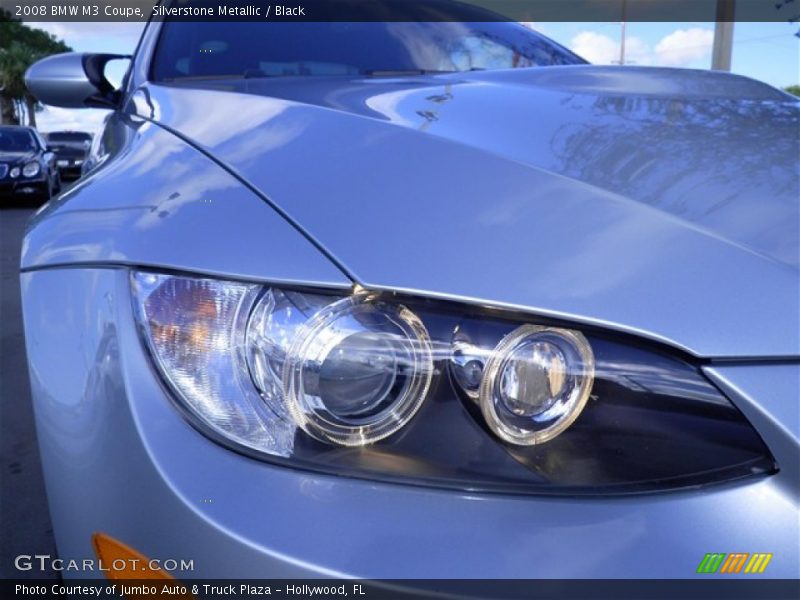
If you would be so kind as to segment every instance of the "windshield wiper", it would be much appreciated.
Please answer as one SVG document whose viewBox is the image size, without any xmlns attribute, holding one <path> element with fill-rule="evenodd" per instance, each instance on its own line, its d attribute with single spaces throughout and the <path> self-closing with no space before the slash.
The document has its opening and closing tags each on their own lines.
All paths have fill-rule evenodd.
<svg viewBox="0 0 800 600">
<path fill-rule="evenodd" d="M 262 78 L 279 77 L 276 75 L 267 74 L 259 70 L 249 69 L 240 74 L 238 73 L 221 74 L 215 75 L 182 75 L 177 77 L 167 78 L 163 80 L 171 83 L 176 82 L 213 81 L 218 80 L 222 81 L 227 80 L 237 80 Z"/>
<path fill-rule="evenodd" d="M 459 72 L 452 70 L 438 70 L 416 69 L 395 69 L 379 70 L 362 70 L 359 74 L 369 77 L 389 77 L 398 76 L 421 75 L 449 74 Z"/>
</svg>

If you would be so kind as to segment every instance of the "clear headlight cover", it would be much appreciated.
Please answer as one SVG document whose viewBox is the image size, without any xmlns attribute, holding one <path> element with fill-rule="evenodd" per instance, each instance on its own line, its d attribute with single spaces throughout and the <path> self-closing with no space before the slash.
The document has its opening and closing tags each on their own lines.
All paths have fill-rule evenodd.
<svg viewBox="0 0 800 600">
<path fill-rule="evenodd" d="M 774 472 L 777 465 L 758 435 L 740 413 L 688 360 L 661 348 L 648 349 L 641 341 L 577 330 L 568 325 L 450 303 L 369 293 L 347 294 L 318 290 L 313 292 L 193 277 L 134 271 L 131 278 L 135 312 L 145 344 L 172 397 L 195 427 L 215 441 L 257 458 L 301 468 L 343 475 L 461 489 L 537 493 L 624 493 L 675 488 Z"/>
<path fill-rule="evenodd" d="M 134 274 L 132 281 L 140 323 L 151 355 L 181 404 L 205 428 L 216 434 L 239 444 L 280 456 L 290 456 L 295 430 L 264 403 L 251 382 L 244 353 L 244 335 L 249 312 L 258 295 L 259 286 L 202 279 L 195 279 L 139 272 Z"/>
</svg>

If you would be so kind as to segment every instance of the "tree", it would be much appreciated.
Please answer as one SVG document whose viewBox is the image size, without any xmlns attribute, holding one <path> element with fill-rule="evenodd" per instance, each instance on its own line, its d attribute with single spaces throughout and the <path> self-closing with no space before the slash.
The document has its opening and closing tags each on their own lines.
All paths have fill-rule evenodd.
<svg viewBox="0 0 800 600">
<path fill-rule="evenodd" d="M 70 47 L 47 32 L 31 28 L 10 16 L 8 12 L 0 10 L 0 123 L 21 124 L 23 112 L 28 114 L 28 124 L 35 127 L 35 114 L 38 103 L 25 87 L 24 74 L 28 67 L 38 60 L 52 54 L 71 51 Z"/>
<path fill-rule="evenodd" d="M 796 96 L 800 97 L 800 85 L 790 85 L 792 86 L 785 87 L 784 90 L 785 91 Z"/>
<path fill-rule="evenodd" d="M 28 67 L 41 57 L 30 48 L 16 41 L 0 51 L 0 85 L 2 85 L 2 93 L 9 98 L 16 106 L 15 114 L 19 116 L 16 121 L 21 122 L 22 105 L 25 105 L 28 115 L 28 125 L 35 127 L 35 99 L 27 90 L 24 83 L 24 74 Z"/>
</svg>

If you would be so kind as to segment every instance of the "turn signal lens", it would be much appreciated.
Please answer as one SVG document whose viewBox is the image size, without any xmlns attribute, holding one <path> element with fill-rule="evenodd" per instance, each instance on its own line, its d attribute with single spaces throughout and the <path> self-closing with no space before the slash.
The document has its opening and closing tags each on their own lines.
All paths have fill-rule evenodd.
<svg viewBox="0 0 800 600">
<path fill-rule="evenodd" d="M 147 345 L 161 373 L 175 391 L 178 402 L 217 433 L 250 447 L 280 455 L 290 455 L 295 429 L 265 408 L 264 403 L 252 386 L 243 351 L 245 322 L 260 289 L 254 285 L 138 272 L 133 275 L 132 285 L 136 302 L 135 306 Z"/>
<path fill-rule="evenodd" d="M 159 568 L 151 568 L 152 560 L 120 541 L 103 533 L 95 533 L 92 537 L 92 544 L 99 560 L 105 567 L 104 572 L 107 578 L 113 580 L 155 580 L 174 581 L 175 577 Z"/>
</svg>

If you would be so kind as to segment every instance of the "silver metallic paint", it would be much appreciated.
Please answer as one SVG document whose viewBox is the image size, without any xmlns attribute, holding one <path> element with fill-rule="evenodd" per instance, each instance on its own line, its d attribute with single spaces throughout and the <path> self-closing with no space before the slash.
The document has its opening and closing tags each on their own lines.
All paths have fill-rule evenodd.
<svg viewBox="0 0 800 600">
<path fill-rule="evenodd" d="M 69 52 L 50 56 L 38 61 L 25 72 L 25 83 L 32 94 L 43 103 L 68 108 L 84 108 L 86 99 L 99 94 L 98 88 L 89 78 L 84 69 L 84 62 L 86 54 Z"/>
<path fill-rule="evenodd" d="M 367 577 L 512 577 L 535 578 L 691 577 L 704 553 L 724 549 L 774 552 L 766 577 L 797 577 L 798 491 L 789 469 L 772 477 L 672 493 L 623 498 L 544 498 L 470 494 L 335 478 L 276 467 L 238 455 L 208 441 L 179 415 L 166 395 L 138 339 L 130 305 L 127 272 L 109 269 L 57 269 L 23 274 L 24 313 L 39 435 L 60 558 L 91 558 L 90 535 L 98 530 L 113 535 L 152 557 L 194 558 L 196 571 L 183 577 L 306 577 L 340 575 Z M 799 365 L 759 366 L 721 368 L 719 376 L 736 381 L 744 389 L 733 398 L 745 412 L 760 411 L 759 430 L 775 452 L 794 415 L 785 405 L 796 399 L 791 385 L 770 389 L 775 401 L 755 408 L 749 394 L 762 395 L 766 381 L 800 377 Z"/>
<path fill-rule="evenodd" d="M 697 355 L 720 357 L 800 356 L 800 283 L 796 258 L 800 228 L 795 190 L 800 183 L 792 158 L 797 147 L 798 105 L 776 89 L 735 78 L 726 93 L 718 74 L 691 73 L 686 95 L 676 99 L 684 74 L 679 70 L 636 70 L 625 97 L 618 96 L 624 72 L 612 72 L 610 92 L 598 92 L 596 67 L 547 68 L 544 84 L 537 83 L 536 72 L 458 75 L 356 83 L 362 103 L 341 100 L 349 86 L 328 80 L 328 95 L 320 93 L 321 82 L 220 84 L 228 92 L 147 85 L 134 95 L 136 111 L 177 131 L 257 188 L 313 237 L 363 286 L 511 307 L 617 328 L 658 339 Z M 688 132 L 669 133 L 684 112 L 700 105 L 722 110 L 741 87 L 749 93 L 753 111 L 764 123 L 765 157 L 745 162 L 739 138 L 715 134 L 718 123 L 707 119 Z M 560 159 L 563 173 L 553 163 L 553 148 L 564 128 L 591 128 L 593 122 L 628 128 L 587 158 L 578 146 Z M 595 102 L 626 98 L 640 101 L 629 114 L 596 116 Z M 417 116 L 413 124 L 403 119 L 436 95 L 448 97 L 435 120 Z M 654 126 L 660 131 L 660 145 L 640 149 L 635 140 L 648 139 Z M 682 153 L 686 146 L 696 147 L 697 157 L 679 164 L 669 150 Z M 303 84 L 310 87 L 311 104 L 276 97 L 303 93 Z M 669 103 L 688 108 L 667 120 Z M 718 164 L 718 172 L 703 174 L 693 167 Z M 646 190 L 639 180 L 657 180 L 661 186 Z M 728 125 L 749 132 L 747 118 Z M 640 165 L 634 164 L 642 152 L 651 154 Z M 582 81 L 585 86 L 578 95 L 572 90 Z M 368 114 L 380 105 L 382 115 Z"/>
<path fill-rule="evenodd" d="M 290 577 L 343 574 L 371 577 L 691 577 L 705 552 L 730 549 L 774 552 L 766 577 L 798 577 L 798 362 L 747 364 L 746 357 L 799 356 L 796 178 L 797 104 L 775 90 L 724 75 L 694 75 L 681 71 L 598 68 L 489 73 L 390 81 L 249 83 L 237 93 L 168 89 L 146 83 L 149 60 L 161 24 L 149 23 L 126 82 L 129 110 L 173 129 L 185 140 L 116 115 L 109 126 L 121 142 L 92 177 L 40 214 L 27 235 L 22 276 L 26 334 L 38 429 L 56 535 L 61 558 L 93 556 L 88 536 L 101 529 L 152 556 L 184 556 L 189 547 L 198 567 L 195 576 Z M 605 500 L 480 496 L 333 478 L 278 468 L 237 455 L 206 440 L 174 411 L 134 335 L 124 266 L 142 264 L 245 279 L 301 282 L 346 288 L 354 280 L 376 287 L 406 287 L 424 294 L 574 318 L 656 338 L 697 354 L 736 358 L 737 364 L 708 366 L 706 372 L 751 420 L 782 465 L 778 476 L 669 494 Z M 756 115 L 785 114 L 786 129 L 766 119 L 753 131 L 737 118 L 730 133 L 711 121 L 687 135 L 674 129 L 692 108 L 728 105 L 743 97 Z M 745 156 L 748 130 L 790 152 L 789 160 L 764 143 L 740 174 L 713 160 L 716 151 Z M 674 168 L 687 144 L 703 159 Z M 197 204 L 206 192 L 224 192 L 225 203 Z M 776 170 L 762 168 L 766 155 L 776 160 Z M 176 206 L 174 192 L 194 199 Z M 130 156 L 151 168 L 130 168 Z M 641 143 L 657 132 L 659 144 Z"/>
<path fill-rule="evenodd" d="M 298 232 L 260 199 L 202 154 L 153 124 L 119 117 L 108 125 L 116 130 L 117 146 L 114 155 L 88 177 L 46 207 L 33 219 L 23 245 L 21 264 L 23 269 L 69 265 L 125 264 L 191 271 L 242 279 L 269 279 L 278 282 L 346 288 L 352 283 Z"/>
</svg>

